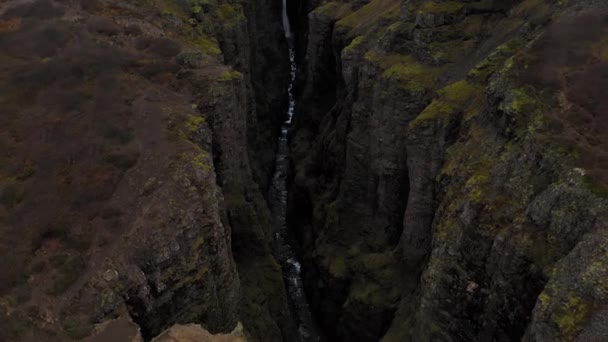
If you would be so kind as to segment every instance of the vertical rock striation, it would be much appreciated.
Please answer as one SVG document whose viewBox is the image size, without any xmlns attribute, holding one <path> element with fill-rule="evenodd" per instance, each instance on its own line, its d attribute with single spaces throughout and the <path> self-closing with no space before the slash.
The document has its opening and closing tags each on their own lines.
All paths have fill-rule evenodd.
<svg viewBox="0 0 608 342">
<path fill-rule="evenodd" d="M 497 1 L 374 0 L 355 2 L 319 2 L 309 14 L 306 50 L 306 73 L 292 146 L 295 173 L 290 204 L 290 220 L 301 242 L 305 279 L 318 318 L 330 336 L 337 340 L 382 341 L 517 341 L 594 340 L 604 333 L 600 325 L 607 297 L 596 279 L 606 272 L 599 241 L 608 233 L 605 224 L 605 169 L 604 100 L 597 92 L 606 74 L 606 60 L 601 47 L 607 29 L 601 18 L 608 13 L 605 4 L 599 2 Z M 588 22 L 593 29 L 582 29 L 581 22 Z M 572 269 L 576 262 L 585 270 Z"/>
<path fill-rule="evenodd" d="M 296 331 L 290 318 L 280 268 L 270 253 L 270 215 L 264 198 L 270 179 L 289 73 L 286 44 L 281 27 L 280 5 L 272 1 L 204 1 L 142 0 L 127 2 L 108 0 L 68 2 L 40 0 L 30 2 L 10 1 L 0 4 L 1 88 L 2 119 L 0 169 L 0 269 L 0 340 L 49 341 L 79 340 L 95 332 L 110 318 L 131 316 L 146 341 L 176 323 L 197 323 L 213 334 L 232 331 L 240 320 L 250 341 L 289 341 Z M 123 323 L 106 325 L 121 330 Z"/>
</svg>

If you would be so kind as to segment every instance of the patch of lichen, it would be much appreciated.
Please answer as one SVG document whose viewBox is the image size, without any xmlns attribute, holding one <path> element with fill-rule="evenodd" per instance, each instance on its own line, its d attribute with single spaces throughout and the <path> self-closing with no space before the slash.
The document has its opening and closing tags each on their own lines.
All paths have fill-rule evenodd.
<svg viewBox="0 0 608 342">
<path fill-rule="evenodd" d="M 469 119 L 479 111 L 484 94 L 483 87 L 477 84 L 469 82 L 465 80 L 462 80 L 451 84 L 438 91 L 438 97 L 433 100 L 410 124 L 411 129 L 426 121 L 444 118 L 457 113 L 465 113 Z"/>
<path fill-rule="evenodd" d="M 436 68 L 426 66 L 418 62 L 411 56 L 394 54 L 386 55 L 382 55 L 371 49 L 365 54 L 364 58 L 369 62 L 383 70 L 382 77 L 388 79 L 396 80 L 402 88 L 415 93 L 426 91 L 431 88 L 435 83 L 437 74 L 440 71 Z"/>
<path fill-rule="evenodd" d="M 582 330 L 582 324 L 585 320 L 590 312 L 590 305 L 582 298 L 571 292 L 570 291 L 565 299 L 565 302 L 561 303 L 553 315 L 553 321 L 556 325 L 563 339 L 569 341 L 573 340 L 576 335 Z"/>
</svg>

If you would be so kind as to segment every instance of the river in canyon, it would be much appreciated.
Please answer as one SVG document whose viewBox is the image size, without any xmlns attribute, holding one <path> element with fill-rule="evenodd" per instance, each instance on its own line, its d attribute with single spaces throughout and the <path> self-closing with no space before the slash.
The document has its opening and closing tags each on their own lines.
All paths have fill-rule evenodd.
<svg viewBox="0 0 608 342">
<path fill-rule="evenodd" d="M 272 220 L 275 236 L 274 246 L 275 254 L 281 264 L 287 292 L 289 297 L 291 313 L 296 324 L 301 342 L 313 342 L 322 341 L 309 306 L 301 278 L 301 265 L 293 248 L 290 243 L 289 233 L 286 221 L 288 190 L 287 184 L 289 169 L 289 154 L 288 137 L 296 107 L 296 101 L 294 89 L 297 73 L 296 54 L 286 6 L 286 0 L 283 0 L 283 24 L 286 38 L 289 44 L 290 79 L 287 93 L 288 99 L 288 107 L 285 120 L 282 125 L 275 164 L 275 170 L 269 195 Z"/>
</svg>

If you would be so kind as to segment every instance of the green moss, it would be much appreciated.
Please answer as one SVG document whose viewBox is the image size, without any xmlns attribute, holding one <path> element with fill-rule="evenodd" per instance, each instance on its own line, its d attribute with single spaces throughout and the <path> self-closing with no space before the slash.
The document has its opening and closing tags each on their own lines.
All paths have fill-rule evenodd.
<svg viewBox="0 0 608 342">
<path fill-rule="evenodd" d="M 554 322 L 557 326 L 562 336 L 567 340 L 572 340 L 582 328 L 582 324 L 589 313 L 589 305 L 580 297 L 571 292 L 567 294 L 566 302 L 561 304 L 554 314 L 553 319 Z"/>
<path fill-rule="evenodd" d="M 546 308 L 549 305 L 550 301 L 550 297 L 547 292 L 548 291 L 542 291 L 538 298 L 542 306 Z"/>
<path fill-rule="evenodd" d="M 347 3 L 335 2 L 328 2 L 314 9 L 313 12 L 315 14 L 337 19 L 337 18 L 341 18 L 352 12 L 351 11 L 351 6 Z"/>
<path fill-rule="evenodd" d="M 515 124 L 516 133 L 522 135 L 530 133 L 534 133 L 544 128 L 548 124 L 548 119 L 544 114 L 546 106 L 540 95 L 533 87 L 526 86 L 524 87 L 511 89 L 507 96 L 507 100 L 500 104 L 499 108 L 508 113 Z"/>
<path fill-rule="evenodd" d="M 358 36 L 351 41 L 350 44 L 343 49 L 343 53 L 350 54 L 354 52 L 363 42 L 365 38 L 365 36 Z"/>
<path fill-rule="evenodd" d="M 216 56 L 221 53 L 218 43 L 215 39 L 212 39 L 205 36 L 201 36 L 193 40 L 192 42 L 195 48 L 199 51 L 208 55 Z"/>
<path fill-rule="evenodd" d="M 387 29 L 388 32 L 393 32 L 398 31 L 404 27 L 404 23 L 402 21 L 398 21 L 390 25 Z"/>
<path fill-rule="evenodd" d="M 240 5 L 234 4 L 225 3 L 217 7 L 215 13 L 220 23 L 226 28 L 231 28 L 235 27 L 238 23 L 243 22 L 245 19 Z"/>
<path fill-rule="evenodd" d="M 185 114 L 185 119 L 183 125 L 185 131 L 184 133 L 188 136 L 190 136 L 198 131 L 201 127 L 201 126 L 205 121 L 206 120 L 202 117 L 197 115 L 191 115 L 187 114 L 186 116 Z"/>
<path fill-rule="evenodd" d="M 364 58 L 371 63 L 384 70 L 382 77 L 395 80 L 399 82 L 401 87 L 412 92 L 421 92 L 430 88 L 434 85 L 438 71 L 437 69 L 420 64 L 413 57 L 406 55 L 381 55 L 371 49 L 365 54 Z"/>
<path fill-rule="evenodd" d="M 355 34 L 369 33 L 370 30 L 377 26 L 381 21 L 393 18 L 397 18 L 399 14 L 400 1 L 396 0 L 372 0 L 354 12 L 344 17 L 336 23 L 336 28 L 349 31 L 351 36 Z"/>
<path fill-rule="evenodd" d="M 459 231 L 462 229 L 461 225 L 460 220 L 456 219 L 455 217 L 458 205 L 458 201 L 453 200 L 449 204 L 441 218 L 436 226 L 435 230 L 433 233 L 433 239 L 440 241 L 448 241 L 451 232 L 455 231 Z"/>
<path fill-rule="evenodd" d="M 195 154 L 197 155 L 192 156 L 190 160 L 192 164 L 196 169 L 201 170 L 205 172 L 209 172 L 211 170 L 211 166 L 208 160 L 208 156 L 207 155 L 202 153 Z"/>
<path fill-rule="evenodd" d="M 227 81 L 238 80 L 242 79 L 242 75 L 240 72 L 233 70 L 226 70 L 224 71 L 223 71 L 218 79 L 220 81 L 226 82 Z"/>
<path fill-rule="evenodd" d="M 514 112 L 521 113 L 525 111 L 530 109 L 534 105 L 536 101 L 531 97 L 529 92 L 527 89 L 519 88 L 520 89 L 515 89 L 511 92 L 513 96 L 507 108 Z"/>
<path fill-rule="evenodd" d="M 462 80 L 451 84 L 442 89 L 438 93 L 438 97 L 432 101 L 430 105 L 425 108 L 410 124 L 411 129 L 423 122 L 440 118 L 444 118 L 457 112 L 461 112 L 466 113 L 470 116 L 477 111 L 483 96 L 483 87 L 472 83 Z"/>
<path fill-rule="evenodd" d="M 160 13 L 164 16 L 171 16 L 184 17 L 186 16 L 186 12 L 183 7 L 180 6 L 176 1 L 170 0 L 153 0 L 154 6 L 159 9 Z"/>
<path fill-rule="evenodd" d="M 517 50 L 523 46 L 523 41 L 519 39 L 514 39 L 499 46 L 486 58 L 469 71 L 468 76 L 473 78 L 479 81 L 484 82 L 506 62 L 509 58 L 515 54 Z"/>
<path fill-rule="evenodd" d="M 471 177 L 466 183 L 466 187 L 468 191 L 468 196 L 470 200 L 477 203 L 481 203 L 484 198 L 485 193 L 486 195 L 485 189 L 489 183 L 490 179 L 489 174 L 485 173 L 479 173 L 481 174 L 476 174 Z"/>
<path fill-rule="evenodd" d="M 415 120 L 410 123 L 410 127 L 414 127 L 423 122 L 426 121 L 445 117 L 453 113 L 457 110 L 457 107 L 446 101 L 435 99 L 420 113 Z"/>
<path fill-rule="evenodd" d="M 483 88 L 480 86 L 463 80 L 456 82 L 451 84 L 439 91 L 439 94 L 446 100 L 450 102 L 459 106 L 463 106 L 470 101 L 470 99 L 477 96 L 481 93 L 483 93 Z"/>
<path fill-rule="evenodd" d="M 184 141 L 192 141 L 196 133 L 200 130 L 202 125 L 206 119 L 198 115 L 177 113 L 170 113 L 167 126 L 169 136 L 173 139 Z"/>
<path fill-rule="evenodd" d="M 419 8 L 420 11 L 428 13 L 454 13 L 459 11 L 464 8 L 464 3 L 460 1 L 447 1 L 437 2 L 433 0 L 426 0 Z"/>
</svg>

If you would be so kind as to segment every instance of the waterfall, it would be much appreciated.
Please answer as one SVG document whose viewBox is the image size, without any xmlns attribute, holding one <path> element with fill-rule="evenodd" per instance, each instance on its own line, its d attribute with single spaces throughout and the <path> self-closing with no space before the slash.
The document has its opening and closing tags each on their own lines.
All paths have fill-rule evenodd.
<svg viewBox="0 0 608 342">
<path fill-rule="evenodd" d="M 287 0 L 283 0 L 282 13 L 282 19 L 285 36 L 288 39 L 292 38 L 291 37 L 291 32 L 290 21 L 288 16 L 287 5 Z"/>
<path fill-rule="evenodd" d="M 286 222 L 288 191 L 287 182 L 289 169 L 289 152 L 288 137 L 296 105 L 294 90 L 297 74 L 296 55 L 291 33 L 289 19 L 287 13 L 286 0 L 283 0 L 283 23 L 285 34 L 289 44 L 289 52 L 290 76 L 287 92 L 288 100 L 288 107 L 285 120 L 281 127 L 281 132 L 278 143 L 278 149 L 275 164 L 275 170 L 269 192 L 269 202 L 272 215 L 272 221 L 274 237 L 274 253 L 281 264 L 292 316 L 298 328 L 299 342 L 319 342 L 321 339 L 309 306 L 301 277 L 301 265 L 290 243 L 290 236 Z"/>
</svg>

